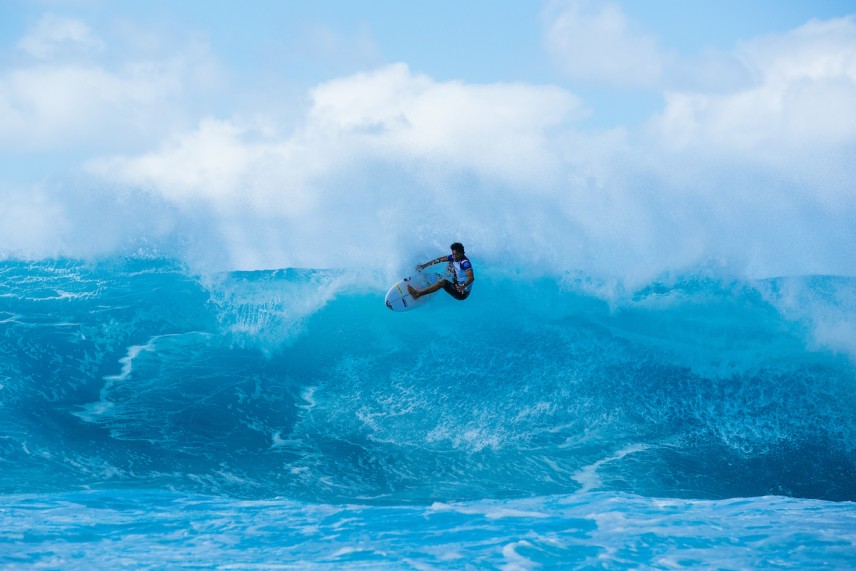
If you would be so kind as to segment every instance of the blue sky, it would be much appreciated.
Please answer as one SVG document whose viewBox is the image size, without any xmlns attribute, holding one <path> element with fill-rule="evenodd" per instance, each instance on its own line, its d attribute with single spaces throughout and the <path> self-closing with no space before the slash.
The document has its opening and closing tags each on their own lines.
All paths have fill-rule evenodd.
<svg viewBox="0 0 856 571">
<path fill-rule="evenodd" d="M 839 244 L 855 237 L 856 209 L 853 196 L 856 131 L 856 5 L 851 1 L 726 1 L 712 2 L 567 0 L 511 2 L 291 1 L 249 2 L 9 1 L 0 8 L 0 193 L 0 236 L 6 255 L 105 255 L 133 244 L 204 242 L 217 245 L 231 266 L 342 265 L 355 258 L 370 264 L 404 257 L 421 242 L 445 244 L 448 238 L 434 230 L 452 195 L 474 214 L 448 228 L 479 246 L 486 257 L 499 259 L 514 249 L 522 229 L 532 229 L 533 255 L 552 268 L 582 267 L 597 273 L 637 266 L 653 272 L 715 261 L 757 275 L 800 272 L 856 273 L 856 258 Z M 402 187 L 416 189 L 411 205 L 389 206 Z M 401 246 L 377 249 L 369 243 L 396 235 Z"/>
<path fill-rule="evenodd" d="M 499 2 L 485 0 L 418 2 L 379 0 L 369 2 L 329 1 L 254 1 L 238 7 L 233 1 L 217 0 L 208 2 L 60 0 L 17 2 L 4 2 L 4 16 L 0 25 L 6 61 L 14 60 L 16 43 L 37 27 L 40 20 L 50 14 L 79 20 L 105 41 L 103 58 L 119 59 L 168 52 L 194 41 L 205 43 L 228 70 L 249 80 L 275 76 L 280 81 L 302 85 L 388 63 L 405 62 L 415 71 L 428 74 L 439 81 L 457 79 L 474 82 L 518 81 L 555 83 L 577 89 L 592 88 L 587 82 L 568 77 L 550 59 L 544 45 L 545 17 L 551 2 Z M 825 19 L 846 16 L 856 12 L 856 5 L 848 0 L 782 1 L 771 0 L 700 2 L 677 2 L 673 0 L 637 0 L 618 3 L 578 2 L 591 12 L 611 3 L 625 13 L 631 33 L 651 36 L 664 49 L 691 58 L 707 50 L 731 51 L 738 43 L 760 36 L 792 30 L 814 18 Z M 148 35 L 149 46 L 122 36 L 133 30 L 135 34 Z M 555 11 L 565 3 L 553 2 Z"/>
</svg>

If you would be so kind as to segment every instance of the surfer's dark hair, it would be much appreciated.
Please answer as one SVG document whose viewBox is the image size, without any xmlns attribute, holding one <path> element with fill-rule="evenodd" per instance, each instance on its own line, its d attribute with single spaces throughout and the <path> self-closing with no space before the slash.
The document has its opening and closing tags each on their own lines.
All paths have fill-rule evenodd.
<svg viewBox="0 0 856 571">
<path fill-rule="evenodd" d="M 458 251 L 462 253 L 464 253 L 465 252 L 464 247 L 461 243 L 457 242 L 456 242 L 452 244 L 451 243 L 450 249 L 453 251 Z"/>
</svg>

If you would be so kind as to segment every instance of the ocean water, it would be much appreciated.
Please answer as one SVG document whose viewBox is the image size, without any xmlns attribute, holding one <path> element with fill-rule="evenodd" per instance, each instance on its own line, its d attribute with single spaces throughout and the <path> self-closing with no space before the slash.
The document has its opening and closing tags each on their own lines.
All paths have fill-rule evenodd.
<svg viewBox="0 0 856 571">
<path fill-rule="evenodd" d="M 395 275 L 371 269 L 307 269 L 206 273 L 158 257 L 0 262 L 0 569 L 180 568 L 409 569 L 790 569 L 856 569 L 856 279 L 826 275 L 743 280 L 709 267 L 626 287 L 576 272 L 529 276 L 477 261 L 477 281 L 469 300 L 458 303 L 441 292 L 418 312 L 388 312 L 382 298 Z"/>
</svg>

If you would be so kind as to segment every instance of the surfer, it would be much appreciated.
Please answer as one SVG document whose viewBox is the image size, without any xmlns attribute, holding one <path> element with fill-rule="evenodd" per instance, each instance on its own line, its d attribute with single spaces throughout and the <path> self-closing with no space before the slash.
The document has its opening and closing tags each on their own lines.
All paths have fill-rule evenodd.
<svg viewBox="0 0 856 571">
<path fill-rule="evenodd" d="M 456 299 L 463 300 L 469 296 L 474 278 L 472 266 L 465 254 L 464 246 L 460 242 L 455 242 L 450 247 L 452 253 L 448 256 L 442 256 L 417 266 L 417 270 L 421 271 L 427 266 L 447 261 L 451 269 L 450 273 L 453 281 L 444 278 L 424 289 L 418 290 L 408 284 L 407 289 L 414 299 L 443 289 L 450 295 Z"/>
</svg>

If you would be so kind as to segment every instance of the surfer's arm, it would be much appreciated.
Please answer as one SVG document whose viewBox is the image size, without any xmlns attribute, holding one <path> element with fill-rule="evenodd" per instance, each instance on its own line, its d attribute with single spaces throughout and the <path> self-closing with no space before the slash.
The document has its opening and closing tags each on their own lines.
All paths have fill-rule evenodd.
<svg viewBox="0 0 856 571">
<path fill-rule="evenodd" d="M 423 264 L 417 265 L 417 270 L 421 270 L 428 266 L 442 262 L 448 261 L 448 256 L 442 256 L 435 259 L 429 261 Z"/>
</svg>

